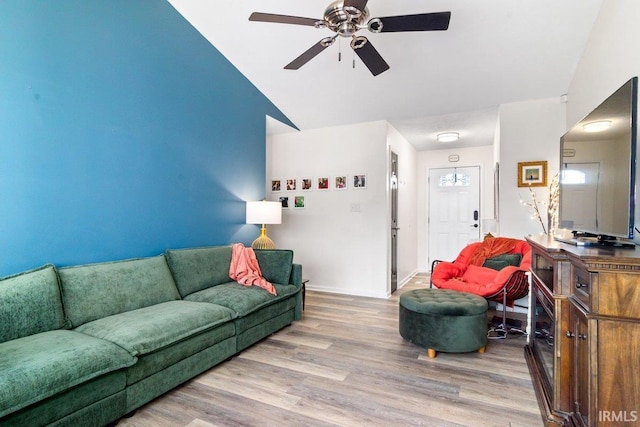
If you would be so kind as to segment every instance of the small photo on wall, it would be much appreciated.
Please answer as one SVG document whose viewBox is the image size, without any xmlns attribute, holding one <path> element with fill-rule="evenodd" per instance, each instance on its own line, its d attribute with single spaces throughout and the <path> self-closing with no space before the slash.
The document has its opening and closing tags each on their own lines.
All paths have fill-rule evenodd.
<svg viewBox="0 0 640 427">
<path fill-rule="evenodd" d="M 304 208 L 305 206 L 305 197 L 303 196 L 295 196 L 294 201 L 294 207 L 297 208 Z"/>
<path fill-rule="evenodd" d="M 313 179 L 311 178 L 302 178 L 301 181 L 301 191 L 312 191 L 313 187 Z"/>
<path fill-rule="evenodd" d="M 272 180 L 271 183 L 271 191 L 274 192 L 280 192 L 281 190 L 281 180 Z"/>
<path fill-rule="evenodd" d="M 318 190 L 328 190 L 329 188 L 329 177 L 322 177 L 318 178 Z"/>
<path fill-rule="evenodd" d="M 297 188 L 297 180 L 295 179 L 287 179 L 286 182 L 286 190 L 289 191 L 295 191 Z"/>
<path fill-rule="evenodd" d="M 366 174 L 355 174 L 357 175 L 353 175 L 353 188 L 356 189 L 365 189 L 366 187 Z"/>
<path fill-rule="evenodd" d="M 343 190 L 347 189 L 347 176 L 345 175 L 340 175 L 342 176 L 338 176 L 334 177 L 334 189 L 339 190 Z"/>
<path fill-rule="evenodd" d="M 279 197 L 279 200 L 282 206 L 282 209 L 288 209 L 289 207 L 289 197 Z"/>
</svg>

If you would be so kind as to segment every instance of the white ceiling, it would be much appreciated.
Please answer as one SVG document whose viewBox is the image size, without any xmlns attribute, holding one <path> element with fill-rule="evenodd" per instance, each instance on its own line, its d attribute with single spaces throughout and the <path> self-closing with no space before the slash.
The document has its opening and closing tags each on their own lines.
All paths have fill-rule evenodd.
<svg viewBox="0 0 640 427">
<path fill-rule="evenodd" d="M 357 34 L 366 36 L 392 68 L 375 78 L 349 47 L 349 38 L 340 40 L 295 72 L 282 68 L 325 36 L 334 35 L 330 30 L 296 25 L 249 22 L 248 17 L 254 11 L 320 19 L 331 0 L 254 0 L 232 1 L 168 0 L 172 5 L 293 122 L 300 130 L 381 120 L 387 120 L 420 150 L 448 148 L 435 141 L 435 134 L 442 131 L 457 131 L 462 135 L 455 147 L 490 145 L 493 141 L 499 104 L 560 96 L 566 92 L 603 0 L 396 0 L 392 1 L 370 0 L 368 6 L 371 17 L 447 11 L 452 13 L 449 29 L 445 31 L 372 34 L 366 28 Z M 341 49 L 342 61 L 338 63 L 338 53 Z M 356 67 L 351 66 L 355 55 Z"/>
</svg>

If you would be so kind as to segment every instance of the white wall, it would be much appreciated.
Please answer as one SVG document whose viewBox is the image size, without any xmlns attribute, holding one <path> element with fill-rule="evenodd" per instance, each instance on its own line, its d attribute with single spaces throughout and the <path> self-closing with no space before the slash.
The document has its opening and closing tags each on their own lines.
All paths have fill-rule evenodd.
<svg viewBox="0 0 640 427">
<path fill-rule="evenodd" d="M 492 146 L 483 146 L 458 149 L 426 151 L 418 152 L 417 199 L 418 225 L 417 229 L 418 243 L 418 269 L 423 272 L 430 272 L 428 240 L 428 205 L 429 199 L 428 188 L 429 170 L 435 168 L 460 167 L 479 166 L 481 179 L 480 187 L 481 191 L 481 219 L 493 218 L 493 191 L 494 155 Z M 454 163 L 449 162 L 448 157 L 452 154 L 459 155 L 459 161 Z"/>
<path fill-rule="evenodd" d="M 296 262 L 303 263 L 304 277 L 311 279 L 309 287 L 339 292 L 383 297 L 387 290 L 388 207 L 386 182 L 389 144 L 398 149 L 394 133 L 385 122 L 370 123 L 272 136 L 268 142 L 267 179 L 271 179 L 276 171 L 279 178 L 339 174 L 368 173 L 369 178 L 368 190 L 320 193 L 314 191 L 306 194 L 308 206 L 304 211 L 285 211 L 282 226 L 269 226 L 269 233 L 280 247 L 292 247 L 296 252 Z M 640 2 L 636 0 L 604 0 L 601 11 L 568 90 L 568 104 L 563 104 L 556 98 L 501 105 L 495 146 L 457 150 L 443 150 L 417 153 L 416 208 L 417 269 L 428 272 L 427 217 L 427 180 L 429 168 L 449 166 L 448 154 L 460 154 L 460 166 L 481 165 L 483 218 L 491 218 L 493 202 L 493 170 L 495 160 L 500 162 L 500 235 L 520 238 L 525 235 L 540 233 L 541 227 L 530 218 L 530 212 L 519 203 L 520 199 L 530 200 L 527 188 L 517 188 L 517 162 L 548 160 L 550 180 L 559 168 L 559 138 L 570 127 L 577 122 L 631 77 L 640 75 L 640 50 L 635 48 L 635 42 L 640 39 L 640 27 L 637 23 L 640 12 Z M 410 252 L 411 238 L 401 238 L 402 252 Z M 547 188 L 536 188 L 537 197 L 546 200 L 548 193 Z M 349 212 L 351 203 L 360 203 L 362 213 Z M 400 219 L 409 223 L 401 227 L 401 233 L 412 227 L 411 217 Z M 401 276 L 412 270 L 410 263 L 401 267 Z M 405 195 L 411 193 L 411 180 L 407 178 Z"/>
<path fill-rule="evenodd" d="M 388 170 L 390 146 L 399 156 L 401 179 L 408 190 L 400 192 L 402 211 L 408 212 L 409 216 L 400 218 L 408 232 L 416 227 L 410 212 L 416 212 L 408 196 L 414 186 L 415 152 L 403 138 L 384 121 L 302 131 L 270 136 L 267 141 L 267 198 L 276 201 L 280 195 L 290 197 L 290 208 L 283 211 L 283 224 L 269 227 L 269 234 L 278 247 L 294 249 L 295 261 L 303 265 L 303 277 L 309 280 L 308 289 L 385 298 L 389 295 L 389 211 Z M 354 174 L 367 174 L 367 189 L 353 189 L 350 181 L 348 190 L 320 190 L 271 193 L 270 183 L 273 178 L 284 180 L 291 178 L 314 177 L 314 182 L 321 176 L 348 175 L 350 180 Z M 400 234 L 400 259 L 406 258 L 415 259 L 411 239 Z M 410 275 L 417 267 L 403 261 L 399 270 L 399 279 L 404 279 L 403 275 Z M 305 196 L 306 207 L 302 210 L 293 208 L 293 196 Z M 413 253 L 409 258 L 406 251 Z"/>
<path fill-rule="evenodd" d="M 640 28 L 638 21 L 640 14 L 640 2 L 636 0 L 604 0 L 600 13 L 597 19 L 584 52 L 579 62 L 568 90 L 567 123 L 568 128 L 573 126 L 616 90 L 632 77 L 640 75 L 640 51 L 637 46 L 637 42 L 640 38 Z"/>
<path fill-rule="evenodd" d="M 604 0 L 602 7 L 568 90 L 567 119 L 567 127 L 571 127 L 585 116 L 616 90 L 632 77 L 640 75 L 640 51 L 636 45 L 640 37 L 640 28 L 638 21 L 640 14 L 640 2 L 636 0 Z M 640 209 L 636 203 L 636 227 L 640 222 Z M 640 244 L 640 237 L 637 232 L 634 241 Z M 640 189 L 639 183 L 635 185 Z"/>
<path fill-rule="evenodd" d="M 566 131 L 566 106 L 559 97 L 539 100 L 504 104 L 500 106 L 500 174 L 499 235 L 521 239 L 528 234 L 537 234 L 543 231 L 538 222 L 531 219 L 531 210 L 521 204 L 519 200 L 532 201 L 528 188 L 518 187 L 517 162 L 548 161 L 548 184 L 559 169 L 560 138 Z M 533 187 L 538 200 L 547 201 L 549 193 L 548 187 Z M 546 228 L 546 208 L 543 213 Z"/>
</svg>

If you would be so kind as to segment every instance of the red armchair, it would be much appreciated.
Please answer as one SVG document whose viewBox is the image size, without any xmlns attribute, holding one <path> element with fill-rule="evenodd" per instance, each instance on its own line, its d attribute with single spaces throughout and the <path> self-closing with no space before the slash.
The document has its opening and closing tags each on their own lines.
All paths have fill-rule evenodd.
<svg viewBox="0 0 640 427">
<path fill-rule="evenodd" d="M 435 260 L 432 266 L 431 285 L 443 289 L 449 289 L 467 292 L 481 296 L 491 301 L 503 303 L 502 324 L 503 330 L 497 329 L 506 334 L 507 330 L 506 317 L 506 306 L 513 306 L 514 301 L 527 295 L 529 290 L 527 273 L 531 264 L 531 247 L 523 240 L 495 237 L 490 237 L 481 242 L 477 242 L 470 244 L 464 248 L 453 262 Z"/>
</svg>

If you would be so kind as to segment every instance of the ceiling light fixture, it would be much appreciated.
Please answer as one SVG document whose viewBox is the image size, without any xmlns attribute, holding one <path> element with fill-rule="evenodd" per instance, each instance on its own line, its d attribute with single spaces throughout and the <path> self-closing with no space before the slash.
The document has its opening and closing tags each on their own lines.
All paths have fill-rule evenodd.
<svg viewBox="0 0 640 427">
<path fill-rule="evenodd" d="M 611 125 L 611 121 L 607 120 L 604 120 L 600 121 L 596 121 L 584 124 L 582 129 L 586 132 L 600 132 L 608 129 Z"/>
<path fill-rule="evenodd" d="M 437 139 L 439 142 L 443 142 L 445 143 L 457 141 L 459 138 L 459 133 L 455 132 L 447 132 L 445 133 L 441 133 L 437 135 Z"/>
</svg>

